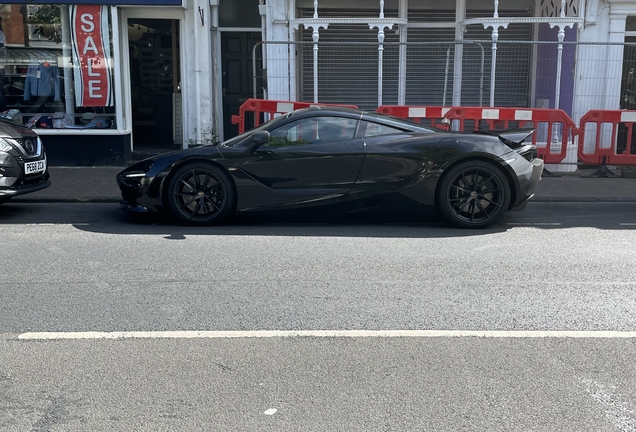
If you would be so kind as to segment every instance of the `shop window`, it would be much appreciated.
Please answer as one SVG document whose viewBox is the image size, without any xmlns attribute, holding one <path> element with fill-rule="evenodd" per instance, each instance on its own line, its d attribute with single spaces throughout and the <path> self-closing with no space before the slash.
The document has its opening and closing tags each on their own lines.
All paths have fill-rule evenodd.
<svg viewBox="0 0 636 432">
<path fill-rule="evenodd" d="M 115 106 L 113 94 L 113 69 L 110 10 L 109 6 L 89 5 L 70 6 L 53 4 L 39 5 L 1 4 L 0 12 L 0 115 L 32 128 L 83 129 L 106 129 L 115 128 Z"/>
</svg>

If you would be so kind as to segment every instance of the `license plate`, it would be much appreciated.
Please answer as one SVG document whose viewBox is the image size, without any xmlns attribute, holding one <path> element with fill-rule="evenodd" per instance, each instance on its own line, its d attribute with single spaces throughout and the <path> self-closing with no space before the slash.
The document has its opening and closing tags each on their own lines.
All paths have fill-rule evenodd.
<svg viewBox="0 0 636 432">
<path fill-rule="evenodd" d="M 38 160 L 40 161 L 26 162 L 25 161 L 24 168 L 25 174 L 30 174 L 39 173 L 45 171 L 46 167 L 46 160 Z"/>
</svg>

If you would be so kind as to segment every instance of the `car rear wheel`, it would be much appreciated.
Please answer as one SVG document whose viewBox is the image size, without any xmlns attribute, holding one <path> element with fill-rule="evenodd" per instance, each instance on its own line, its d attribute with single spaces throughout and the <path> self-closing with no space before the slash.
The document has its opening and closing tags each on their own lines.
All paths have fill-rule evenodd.
<svg viewBox="0 0 636 432">
<path fill-rule="evenodd" d="M 236 200 L 236 192 L 230 177 L 221 168 L 205 163 L 193 163 L 184 166 L 177 171 L 170 181 L 168 188 L 168 202 L 172 213 L 179 221 L 195 225 L 207 225 L 218 224 L 228 217 L 234 209 Z"/>
<path fill-rule="evenodd" d="M 2 197 L 4 198 L 0 198 L 0 205 L 9 201 L 12 198 L 6 198 Z"/>
<path fill-rule="evenodd" d="M 442 178 L 437 198 L 438 206 L 445 217 L 450 223 L 463 228 L 484 228 L 493 224 L 501 218 L 508 208 L 511 197 L 510 186 L 506 177 L 500 168 L 493 164 L 485 161 L 472 161 L 461 163 L 449 169 Z"/>
</svg>

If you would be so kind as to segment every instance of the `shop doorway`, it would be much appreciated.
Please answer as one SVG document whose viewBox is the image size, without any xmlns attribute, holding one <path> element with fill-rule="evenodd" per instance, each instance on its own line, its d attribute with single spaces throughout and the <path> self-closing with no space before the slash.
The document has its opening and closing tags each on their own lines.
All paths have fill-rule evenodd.
<svg viewBox="0 0 636 432">
<path fill-rule="evenodd" d="M 238 125 L 231 124 L 231 115 L 238 115 L 240 106 L 249 98 L 253 96 L 253 67 L 252 52 L 255 45 L 262 40 L 262 34 L 258 32 L 221 32 L 222 59 L 223 123 L 224 140 L 238 135 Z M 254 126 L 246 123 L 246 130 Z"/>
<path fill-rule="evenodd" d="M 165 19 L 128 18 L 128 33 L 129 49 L 133 146 L 133 152 L 159 153 L 180 148 L 183 142 L 181 97 L 179 20 Z"/>
</svg>

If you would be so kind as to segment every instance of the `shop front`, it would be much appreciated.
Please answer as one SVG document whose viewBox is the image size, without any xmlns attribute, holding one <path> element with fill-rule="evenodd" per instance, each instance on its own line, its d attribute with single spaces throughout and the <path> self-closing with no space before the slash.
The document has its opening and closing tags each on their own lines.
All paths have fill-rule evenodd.
<svg viewBox="0 0 636 432">
<path fill-rule="evenodd" d="M 121 165 L 143 153 L 161 152 L 180 148 L 183 144 L 181 51 L 182 29 L 185 9 L 180 0 L 164 0 L 159 4 L 129 5 L 87 4 L 22 3 L 0 4 L 0 115 L 37 130 L 46 146 L 50 165 Z"/>
</svg>

